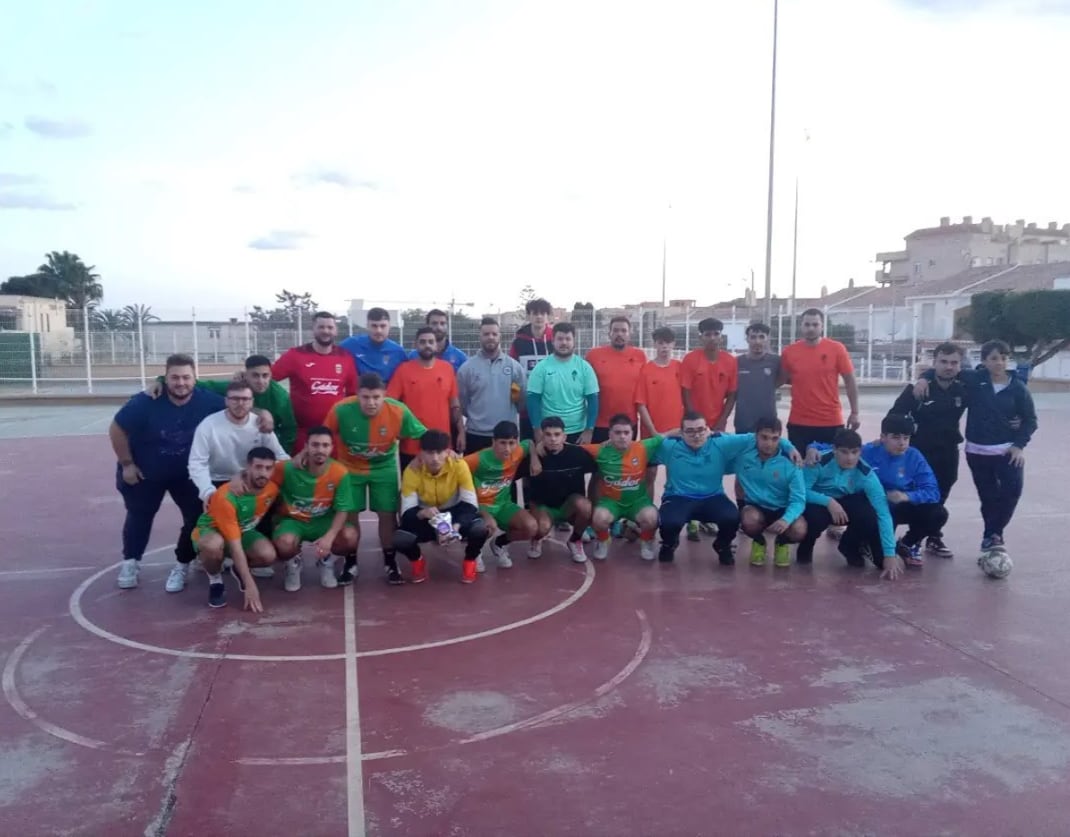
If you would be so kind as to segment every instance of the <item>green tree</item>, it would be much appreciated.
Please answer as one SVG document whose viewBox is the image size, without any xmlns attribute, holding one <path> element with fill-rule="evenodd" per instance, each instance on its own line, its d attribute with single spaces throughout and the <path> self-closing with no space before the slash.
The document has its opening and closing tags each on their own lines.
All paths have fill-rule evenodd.
<svg viewBox="0 0 1070 837">
<path fill-rule="evenodd" d="M 129 328 L 129 323 L 125 311 L 121 311 L 116 309 L 93 309 L 90 314 L 90 320 L 91 326 L 99 330 L 110 332 L 116 332 L 123 331 Z"/>
<path fill-rule="evenodd" d="M 518 315 L 523 316 L 526 314 L 526 307 L 527 303 L 536 298 L 537 294 L 533 287 L 529 284 L 526 284 L 521 290 L 519 294 L 519 303 L 517 311 Z"/>
<path fill-rule="evenodd" d="M 122 314 L 129 328 L 133 330 L 137 330 L 139 322 L 143 326 L 150 322 L 159 321 L 159 317 L 152 313 L 150 306 L 140 305 L 127 305 L 122 309 Z"/>
<path fill-rule="evenodd" d="M 970 308 L 958 322 L 977 342 L 998 339 L 1007 342 L 1017 358 L 1029 360 L 1032 366 L 1038 366 L 1070 346 L 1070 290 L 1037 290 L 1020 292 L 1000 291 L 972 294 Z"/>
<path fill-rule="evenodd" d="M 0 285 L 0 293 L 15 295 L 51 298 L 62 298 L 63 296 L 58 284 L 53 278 L 34 274 L 30 275 L 10 277 Z"/>
<path fill-rule="evenodd" d="M 4 293 L 64 299 L 70 309 L 92 308 L 104 296 L 99 274 L 93 273 L 95 266 L 86 266 L 78 255 L 65 251 L 53 251 L 45 255 L 46 262 L 38 267 L 36 273 L 19 277 L 11 277 L 0 286 L 0 292 Z"/>
</svg>

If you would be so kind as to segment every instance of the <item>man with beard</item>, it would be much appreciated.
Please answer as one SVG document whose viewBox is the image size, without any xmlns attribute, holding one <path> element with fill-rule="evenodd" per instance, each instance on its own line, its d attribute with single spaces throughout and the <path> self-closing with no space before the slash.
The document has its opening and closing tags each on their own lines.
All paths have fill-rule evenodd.
<svg viewBox="0 0 1070 837">
<path fill-rule="evenodd" d="M 521 401 L 525 378 L 524 370 L 520 363 L 502 352 L 500 346 L 500 326 L 493 318 L 484 318 L 481 323 L 480 338 L 481 350 L 462 365 L 457 373 L 458 391 L 461 411 L 465 418 L 465 451 L 471 455 L 492 446 L 493 429 L 502 422 L 517 422 L 517 406 Z"/>
<path fill-rule="evenodd" d="M 448 315 L 440 309 L 433 309 L 425 316 L 425 325 L 432 329 L 436 338 L 435 357 L 448 363 L 453 367 L 456 373 L 469 357 L 449 341 L 448 334 Z M 408 359 L 418 359 L 418 351 L 414 350 L 408 354 Z"/>
<path fill-rule="evenodd" d="M 542 440 L 537 447 L 541 470 L 538 476 L 530 476 L 524 496 L 538 525 L 536 537 L 532 539 L 527 553 L 529 558 L 535 559 L 541 556 L 543 543 L 553 525 L 563 523 L 572 527 L 567 545 L 570 557 L 577 564 L 587 560 L 583 547 L 582 536 L 592 519 L 592 503 L 586 496 L 585 479 L 598 471 L 593 457 L 582 447 L 567 443 L 564 423 L 559 417 L 550 416 L 543 419 L 540 426 Z"/>
<path fill-rule="evenodd" d="M 209 580 L 209 607 L 220 608 L 226 606 L 226 589 L 222 574 L 225 558 L 232 562 L 231 572 L 238 581 L 244 596 L 244 609 L 263 612 L 259 593 L 251 567 L 270 568 L 277 558 L 272 541 L 257 530 L 258 523 L 268 512 L 278 494 L 278 486 L 270 481 L 277 463 L 275 452 L 269 448 L 260 446 L 251 448 L 246 457 L 246 466 L 235 479 L 241 484 L 237 492 L 225 485 L 210 496 L 205 513 L 199 518 L 192 540 Z"/>
<path fill-rule="evenodd" d="M 647 361 L 646 354 L 640 348 L 630 345 L 630 322 L 626 316 L 614 316 L 609 323 L 609 344 L 591 349 L 587 355 L 587 360 L 595 372 L 599 387 L 599 412 L 591 442 L 598 444 L 607 441 L 610 436 L 610 419 L 622 413 L 630 419 L 634 435 L 637 431 L 637 409 L 635 399 L 636 387 L 642 370 Z"/>
<path fill-rule="evenodd" d="M 349 471 L 355 504 L 351 521 L 356 525 L 359 512 L 369 508 L 377 514 L 379 539 L 382 546 L 388 583 L 402 583 L 392 545 L 399 505 L 400 487 L 396 457 L 399 439 L 420 439 L 427 429 L 403 403 L 385 397 L 385 386 L 378 375 L 369 373 L 360 376 L 358 396 L 344 400 L 331 409 L 325 423 L 335 438 L 335 456 Z M 339 583 L 344 585 L 352 582 L 357 574 L 356 544 L 346 558 Z M 357 527 L 356 534 L 359 541 L 360 531 Z"/>
<path fill-rule="evenodd" d="M 143 392 L 133 396 L 117 413 L 109 429 L 110 441 L 117 459 L 116 484 L 124 502 L 126 514 L 122 535 L 123 559 L 117 582 L 121 589 L 137 588 L 140 562 L 149 539 L 153 522 L 165 494 L 169 494 L 182 513 L 183 523 L 175 550 L 177 562 L 164 587 L 170 593 L 184 589 L 189 563 L 195 558 L 190 536 L 203 507 L 196 487 L 189 477 L 187 464 L 195 430 L 203 419 L 224 408 L 224 401 L 217 395 L 195 388 L 195 363 L 188 355 L 177 354 L 168 357 L 165 367 L 165 398 L 154 399 Z"/>
<path fill-rule="evenodd" d="M 376 373 L 386 384 L 390 381 L 395 371 L 407 358 L 406 352 L 402 346 L 389 338 L 390 326 L 390 313 L 380 307 L 374 307 L 368 311 L 366 321 L 367 333 L 348 337 L 341 343 L 341 347 L 350 353 L 355 362 L 358 374 Z"/>
<path fill-rule="evenodd" d="M 357 389 L 357 375 L 352 355 L 335 344 L 337 326 L 333 314 L 318 311 L 313 317 L 313 342 L 289 349 L 278 359 L 272 369 L 272 377 L 278 381 L 288 379 L 298 429 L 295 452 L 303 448 L 307 431 L 310 427 L 321 425 L 332 406 L 347 397 L 354 395 Z"/>
<path fill-rule="evenodd" d="M 599 384 L 593 368 L 587 361 L 575 354 L 575 331 L 572 323 L 557 323 L 553 328 L 553 354 L 539 361 L 529 375 L 526 399 L 529 418 L 535 427 L 539 427 L 543 417 L 553 416 L 560 417 L 564 423 L 569 443 L 590 444 L 599 408 Z M 541 440 L 541 430 L 535 430 L 536 441 Z"/>
<path fill-rule="evenodd" d="M 436 337 L 431 326 L 423 326 L 416 333 L 417 359 L 407 361 L 400 366 L 387 387 L 387 396 L 403 403 L 426 428 L 440 430 L 448 434 L 453 430 L 456 434 L 455 448 L 462 453 L 465 448 L 465 433 L 462 424 L 457 382 L 455 372 L 450 364 L 435 357 Z M 421 450 L 416 439 L 404 439 L 401 445 L 401 466 L 403 470 Z"/>
</svg>

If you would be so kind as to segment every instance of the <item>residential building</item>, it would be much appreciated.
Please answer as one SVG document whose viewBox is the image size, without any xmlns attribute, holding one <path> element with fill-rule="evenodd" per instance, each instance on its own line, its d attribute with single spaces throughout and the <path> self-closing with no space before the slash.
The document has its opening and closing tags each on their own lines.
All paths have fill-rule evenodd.
<svg viewBox="0 0 1070 837">
<path fill-rule="evenodd" d="M 59 362 L 64 356 L 69 356 L 75 351 L 75 331 L 68 324 L 66 302 L 59 299 L 17 295 L 0 295 L 0 330 L 30 332 L 34 333 L 41 356 L 45 363 Z"/>
</svg>

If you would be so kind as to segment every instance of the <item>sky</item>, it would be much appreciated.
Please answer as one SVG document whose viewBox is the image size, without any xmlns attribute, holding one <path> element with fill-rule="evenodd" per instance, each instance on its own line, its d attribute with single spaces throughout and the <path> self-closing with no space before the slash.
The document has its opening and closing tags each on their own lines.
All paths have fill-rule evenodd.
<svg viewBox="0 0 1070 837">
<path fill-rule="evenodd" d="M 399 309 L 448 304 L 472 313 L 515 309 L 525 284 L 563 308 L 582 300 L 605 306 L 660 299 L 664 241 L 668 298 L 711 303 L 740 296 L 754 277 L 759 297 L 764 291 L 773 1 L 683 0 L 448 0 L 142 3 L 131 0 L 40 0 L 0 6 L 0 278 L 32 272 L 49 250 L 75 251 L 101 274 L 107 308 L 142 303 L 165 315 L 236 316 L 287 287 L 341 313 L 353 297 Z M 1070 0 L 781 0 L 779 20 L 772 293 L 791 295 L 793 191 L 800 180 L 798 294 L 873 282 L 876 252 L 901 248 L 903 236 L 944 216 L 1070 223 L 1065 46 L 1070 36 Z"/>
</svg>

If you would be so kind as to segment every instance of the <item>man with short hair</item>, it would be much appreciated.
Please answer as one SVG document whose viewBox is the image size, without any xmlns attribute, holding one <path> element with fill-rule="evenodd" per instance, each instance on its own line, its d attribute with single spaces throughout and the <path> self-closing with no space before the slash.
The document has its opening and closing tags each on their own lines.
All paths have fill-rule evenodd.
<svg viewBox="0 0 1070 837">
<path fill-rule="evenodd" d="M 611 528 L 617 521 L 630 522 L 637 526 L 641 547 L 641 559 L 652 562 L 655 557 L 653 541 L 658 522 L 658 510 L 651 500 L 646 487 L 647 470 L 662 442 L 663 437 L 659 435 L 635 441 L 630 416 L 622 413 L 609 418 L 609 440 L 599 445 L 585 445 L 584 449 L 594 457 L 601 479 L 601 491 L 593 511 L 592 524 L 596 540 L 593 555 L 596 560 L 607 560 Z"/>
<path fill-rule="evenodd" d="M 407 358 L 406 352 L 401 345 L 389 338 L 391 324 L 389 312 L 382 307 L 374 307 L 367 312 L 366 323 L 366 333 L 348 337 L 341 343 L 341 347 L 349 352 L 353 358 L 359 375 L 374 373 L 380 376 L 384 383 L 389 383 L 395 371 Z"/>
<path fill-rule="evenodd" d="M 730 353 L 721 349 L 723 323 L 715 318 L 704 318 L 698 326 L 704 346 L 693 350 L 684 357 L 681 367 L 681 384 L 685 409 L 703 414 L 711 430 L 723 432 L 736 401 L 738 384 L 738 367 L 736 358 Z"/>
<path fill-rule="evenodd" d="M 654 330 L 653 337 L 656 353 L 654 358 L 646 362 L 641 369 L 636 385 L 635 400 L 640 420 L 642 436 L 651 437 L 679 428 L 684 411 L 681 381 L 681 362 L 673 357 L 675 346 L 675 332 L 669 327 L 663 326 Z"/>
<path fill-rule="evenodd" d="M 244 609 L 259 613 L 263 609 L 252 567 L 270 568 L 276 560 L 277 553 L 270 539 L 257 530 L 259 521 L 268 513 L 278 494 L 278 486 L 271 481 L 276 465 L 276 452 L 269 447 L 257 446 L 249 450 L 245 458 L 245 466 L 235 478 L 241 485 L 240 492 L 232 491 L 229 485 L 225 485 L 211 495 L 192 535 L 192 543 L 209 579 L 209 607 L 220 608 L 226 606 L 226 589 L 222 574 L 225 560 L 231 560 L 231 571 L 244 595 Z"/>
<path fill-rule="evenodd" d="M 601 443 L 609 439 L 610 431 L 609 422 L 612 417 L 623 414 L 630 419 L 634 435 L 637 413 L 635 394 L 641 371 L 648 360 L 641 348 L 630 345 L 631 325 L 627 316 L 613 316 L 609 324 L 609 344 L 590 349 L 586 359 L 595 372 L 599 389 L 599 410 L 591 442 Z"/>
<path fill-rule="evenodd" d="M 885 493 L 877 474 L 861 457 L 862 439 L 855 430 L 840 427 L 832 440 L 833 450 L 822 453 L 817 462 L 803 470 L 808 492 L 805 514 L 807 533 L 797 548 L 796 563 L 812 564 L 814 544 L 821 533 L 831 524 L 845 526 L 838 549 L 851 567 L 864 567 L 867 557 L 881 569 L 881 577 L 894 580 L 903 573 L 903 560 L 896 554 L 894 528 Z"/>
<path fill-rule="evenodd" d="M 477 453 L 491 446 L 493 430 L 500 422 L 518 422 L 518 406 L 522 401 L 526 375 L 520 363 L 500 350 L 500 326 L 495 319 L 487 317 L 482 320 L 480 328 L 480 352 L 472 356 L 462 365 L 457 373 L 458 394 L 461 411 L 465 418 L 465 452 Z"/>
<path fill-rule="evenodd" d="M 465 432 L 462 424 L 458 389 L 455 372 L 450 364 L 435 357 L 436 336 L 430 325 L 419 328 L 416 335 L 417 359 L 407 361 L 399 367 L 387 387 L 387 396 L 405 404 L 426 428 L 456 433 L 456 450 L 463 452 L 465 448 Z M 416 439 L 404 439 L 401 444 L 401 464 L 402 470 L 413 460 L 420 450 Z"/>
<path fill-rule="evenodd" d="M 571 323 L 557 323 L 553 328 L 553 354 L 540 360 L 529 374 L 526 399 L 528 414 L 534 426 L 540 426 L 543 416 L 558 416 L 564 421 L 570 442 L 590 443 L 599 409 L 599 385 L 593 369 L 587 361 L 575 354 L 575 330 Z M 538 429 L 535 433 L 537 442 L 542 432 Z"/>
<path fill-rule="evenodd" d="M 225 389 L 225 409 L 207 417 L 196 427 L 188 460 L 189 477 L 196 484 L 201 501 L 206 504 L 218 487 L 230 481 L 243 467 L 249 450 L 255 447 L 265 447 L 272 451 L 276 460 L 289 459 L 274 433 L 265 434 L 260 431 L 257 416 L 252 412 L 253 396 L 250 384 L 232 380 Z"/>
<path fill-rule="evenodd" d="M 219 396 L 195 387 L 195 363 L 189 355 L 177 354 L 168 357 L 165 366 L 165 397 L 154 399 L 143 392 L 133 396 L 116 414 L 109 428 L 109 438 L 117 459 L 116 486 L 123 499 L 126 512 L 122 533 L 123 557 L 117 580 L 120 589 L 137 588 L 140 563 L 149 539 L 154 519 L 165 495 L 169 494 L 181 512 L 183 523 L 175 549 L 177 563 L 170 572 L 165 588 L 168 592 L 179 592 L 184 588 L 189 564 L 195 556 L 191 540 L 191 534 L 203 509 L 197 488 L 189 478 L 188 459 L 196 428 L 204 418 L 224 408 L 224 401 Z"/>
<path fill-rule="evenodd" d="M 317 426 L 307 431 L 307 446 L 300 465 L 293 461 L 277 463 L 271 479 L 279 488 L 281 512 L 276 518 L 273 533 L 273 541 L 279 560 L 286 562 L 284 589 L 288 592 L 296 592 L 301 588 L 302 544 L 311 541 L 315 546 L 321 586 L 330 590 L 340 585 L 334 574 L 335 555 L 355 556 L 359 534 L 355 520 L 358 505 L 353 495 L 352 482 L 344 465 L 330 458 L 334 442 L 334 433 L 327 426 Z"/>
<path fill-rule="evenodd" d="M 351 523 L 358 524 L 359 512 L 369 509 L 377 514 L 379 542 L 382 546 L 387 582 L 396 584 L 404 582 L 398 569 L 392 543 L 396 525 L 400 489 L 396 456 L 400 439 L 419 439 L 427 429 L 403 403 L 386 397 L 386 386 L 376 373 L 366 373 L 360 377 L 358 395 L 336 405 L 328 415 L 325 424 L 335 436 L 336 458 L 348 469 L 354 497 L 354 507 Z M 339 582 L 344 585 L 352 582 L 357 574 L 357 544 L 347 556 Z M 358 544 L 360 533 L 359 527 L 355 529 Z"/>
<path fill-rule="evenodd" d="M 289 380 L 291 398 L 298 428 L 294 451 L 302 450 L 308 428 L 321 425 L 332 406 L 345 398 L 355 394 L 357 387 L 357 373 L 350 353 L 336 345 L 337 327 L 334 315 L 320 310 L 313 317 L 313 340 L 306 344 L 289 349 L 278 359 L 272 368 L 272 376 L 276 381 Z"/>
<path fill-rule="evenodd" d="M 774 564 L 778 567 L 787 567 L 791 565 L 790 545 L 801 541 L 807 531 L 803 514 L 806 503 L 806 488 L 802 468 L 781 451 L 782 425 L 777 417 L 765 417 L 755 420 L 754 427 L 756 444 L 739 454 L 735 459 L 734 468 L 742 495 L 741 528 L 752 540 L 751 565 L 764 566 L 767 555 L 766 532 L 775 535 Z"/>
<path fill-rule="evenodd" d="M 421 436 L 419 456 L 413 467 L 406 468 L 402 480 L 401 502 L 402 508 L 401 524 L 393 539 L 393 547 L 412 561 L 412 581 L 417 584 L 427 579 L 427 565 L 419 547 L 420 543 L 434 542 L 444 545 L 458 538 L 466 540 L 462 570 L 462 583 L 473 583 L 477 577 L 476 561 L 488 537 L 487 527 L 479 511 L 471 472 L 463 459 L 452 458 L 449 451 L 450 439 L 448 433 L 432 429 Z M 449 521 L 443 520 L 444 514 L 449 514 Z"/>
<path fill-rule="evenodd" d="M 776 395 L 780 370 L 780 357 L 769 351 L 770 327 L 764 323 L 756 322 L 747 326 L 746 333 L 748 351 L 736 358 L 738 370 L 738 386 L 735 406 L 734 425 L 736 433 L 754 432 L 757 419 L 775 417 L 777 413 Z"/>
<path fill-rule="evenodd" d="M 456 373 L 469 358 L 466 354 L 451 343 L 448 336 L 449 322 L 448 314 L 440 309 L 432 309 L 425 315 L 425 325 L 431 328 L 436 338 L 435 357 L 448 363 L 452 366 Z M 408 353 L 408 360 L 417 359 L 419 355 L 418 349 Z"/>
<path fill-rule="evenodd" d="M 933 351 L 934 386 L 929 387 L 926 395 L 921 398 L 916 397 L 913 384 L 907 384 L 887 415 L 909 415 L 915 423 L 915 431 L 910 441 L 911 447 L 921 453 L 933 472 L 939 488 L 940 504 L 945 506 L 952 487 L 957 480 L 960 457 L 960 444 L 964 441 L 960 429 L 961 419 L 967 407 L 967 386 L 958 378 L 962 361 L 962 349 L 954 343 L 946 342 L 937 346 Z M 950 558 L 954 555 L 943 540 L 943 532 L 937 531 L 926 539 L 925 551 L 940 558 Z"/>
<path fill-rule="evenodd" d="M 549 416 L 542 419 L 540 428 L 541 440 L 536 447 L 541 469 L 539 474 L 527 479 L 525 496 L 528 506 L 538 525 L 538 533 L 529 546 L 528 557 L 533 559 L 541 556 L 543 542 L 554 525 L 562 523 L 571 524 L 571 534 L 567 543 L 571 559 L 578 564 L 587 561 L 583 548 L 582 535 L 591 522 L 592 504 L 586 496 L 585 477 L 597 473 L 596 461 L 583 447 L 567 443 L 567 436 L 564 423 L 558 416 Z"/>
<path fill-rule="evenodd" d="M 529 321 L 518 329 L 509 349 L 509 355 L 520 363 L 526 376 L 530 375 L 536 364 L 543 358 L 553 354 L 553 333 L 550 323 L 553 313 L 552 305 L 544 298 L 535 298 L 528 301 L 524 308 Z M 524 400 L 520 404 L 520 423 L 521 439 L 531 439 L 534 435 L 534 428 L 526 410 L 526 404 Z"/>
<path fill-rule="evenodd" d="M 537 476 L 541 470 L 538 456 L 529 440 L 520 441 L 518 427 L 513 421 L 501 421 L 493 429 L 492 447 L 469 455 L 464 460 L 471 471 L 480 510 L 489 528 L 497 528 L 498 535 L 488 543 L 499 568 L 508 569 L 513 565 L 507 550 L 509 541 L 530 540 L 536 537 L 539 528 L 534 517 L 511 499 L 510 491 L 521 465 L 527 463 L 530 474 Z M 477 572 L 485 569 L 481 555 L 477 560 Z"/>
</svg>

